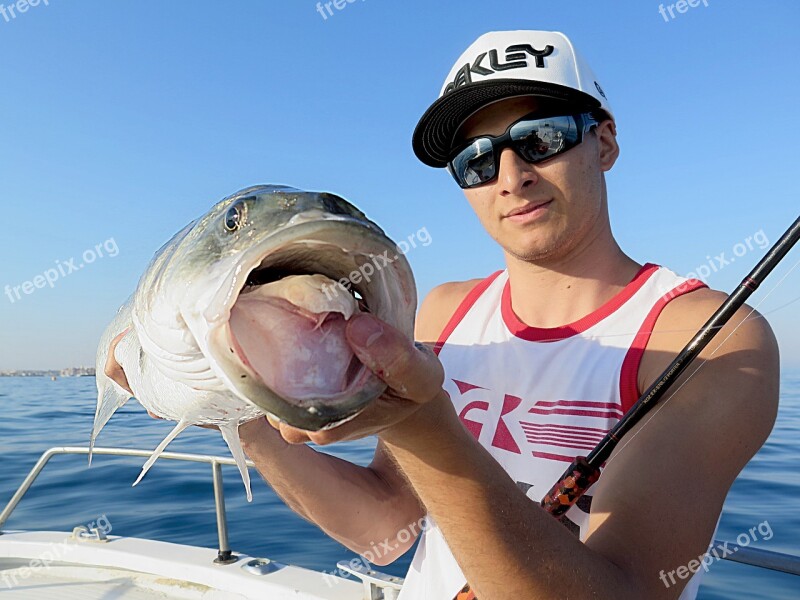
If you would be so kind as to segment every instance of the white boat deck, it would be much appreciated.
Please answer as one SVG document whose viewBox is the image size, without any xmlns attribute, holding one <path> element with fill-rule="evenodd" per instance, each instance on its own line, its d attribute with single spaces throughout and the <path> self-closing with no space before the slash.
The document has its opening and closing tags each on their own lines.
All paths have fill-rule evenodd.
<svg viewBox="0 0 800 600">
<path fill-rule="evenodd" d="M 103 569 L 69 566 L 52 566 L 45 572 L 35 574 L 25 579 L 20 569 L 9 569 L 2 572 L 9 577 L 6 581 L 13 587 L 0 588 L 3 598 L 18 600 L 40 600 L 44 598 L 61 600 L 112 599 L 135 600 L 213 598 L 244 598 L 238 594 L 229 594 L 215 591 L 203 586 L 193 586 L 189 589 L 177 587 L 169 580 L 143 574 L 111 569 Z M 13 583 L 20 577 L 19 583 Z"/>
<path fill-rule="evenodd" d="M 4 532 L 0 537 L 0 593 L 9 600 L 141 600 L 160 599 L 249 600 L 363 600 L 364 590 L 362 583 L 297 567 L 283 565 L 240 555 L 238 561 L 227 565 L 215 565 L 216 550 L 135 538 L 109 537 L 107 541 L 78 540 L 63 532 Z M 246 565 L 254 561 L 261 567 L 247 569 Z"/>
</svg>

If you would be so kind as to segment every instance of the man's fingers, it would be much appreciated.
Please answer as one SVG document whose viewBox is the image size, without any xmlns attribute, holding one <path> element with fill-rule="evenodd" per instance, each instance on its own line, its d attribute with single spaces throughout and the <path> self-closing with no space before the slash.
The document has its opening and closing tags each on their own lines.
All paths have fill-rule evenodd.
<svg viewBox="0 0 800 600">
<path fill-rule="evenodd" d="M 430 400 L 441 390 L 444 378 L 443 369 L 438 359 L 430 349 L 421 345 L 416 345 L 398 330 L 368 314 L 359 314 L 349 320 L 346 331 L 347 339 L 357 357 L 401 397 L 420 403 Z"/>
<path fill-rule="evenodd" d="M 129 328 L 118 335 L 111 341 L 106 363 L 104 367 L 104 373 L 129 393 L 133 394 L 126 376 L 121 366 L 116 360 L 114 354 L 115 348 L 124 336 L 129 332 Z"/>
<path fill-rule="evenodd" d="M 285 441 L 291 444 L 302 444 L 310 441 L 308 433 L 302 430 L 294 428 L 284 423 L 280 423 L 279 430 Z"/>
</svg>

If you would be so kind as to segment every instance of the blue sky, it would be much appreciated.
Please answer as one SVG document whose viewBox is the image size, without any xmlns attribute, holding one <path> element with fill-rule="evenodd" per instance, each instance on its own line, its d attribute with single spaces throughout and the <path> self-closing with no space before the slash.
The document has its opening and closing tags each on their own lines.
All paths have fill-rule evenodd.
<svg viewBox="0 0 800 600">
<path fill-rule="evenodd" d="M 53 368 L 93 363 L 96 340 L 133 287 L 154 251 L 177 230 L 229 193 L 258 182 L 337 192 L 355 203 L 397 240 L 426 227 L 434 242 L 409 253 L 421 296 L 440 282 L 484 276 L 502 266 L 502 257 L 447 174 L 421 165 L 411 153 L 410 137 L 417 120 L 436 95 L 454 59 L 482 32 L 501 29 L 550 29 L 565 31 L 593 66 L 616 112 L 622 155 L 608 178 L 613 227 L 622 247 L 637 260 L 659 262 L 685 274 L 760 232 L 772 243 L 798 215 L 798 74 L 800 3 L 710 0 L 666 22 L 654 0 L 559 1 L 383 0 L 358 0 L 323 20 L 312 0 L 213 2 L 204 0 L 163 2 L 45 0 L 0 24 L 0 215 L 0 287 L 29 281 L 111 240 L 118 251 L 15 301 L 0 295 L 0 369 Z M 785 365 L 800 366 L 798 303 L 769 315 L 780 341 Z M 712 286 L 729 291 L 764 252 L 756 248 L 707 279 Z M 800 268 L 760 306 L 767 313 L 800 296 Z M 770 289 L 800 256 L 796 249 L 765 287 Z"/>
</svg>

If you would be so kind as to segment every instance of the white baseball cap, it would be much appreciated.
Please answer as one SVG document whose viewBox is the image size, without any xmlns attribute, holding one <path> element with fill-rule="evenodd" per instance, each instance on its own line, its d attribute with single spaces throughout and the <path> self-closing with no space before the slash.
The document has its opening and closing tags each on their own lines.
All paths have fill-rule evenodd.
<svg viewBox="0 0 800 600">
<path fill-rule="evenodd" d="M 414 131 L 412 143 L 415 154 L 423 163 L 435 167 L 446 167 L 456 131 L 467 118 L 487 105 L 506 98 L 529 95 L 568 102 L 579 110 L 602 110 L 613 120 L 613 114 L 605 94 L 592 70 L 577 52 L 568 38 L 559 32 L 525 30 L 492 32 L 482 35 L 458 59 L 448 75 L 438 98 L 423 115 Z"/>
</svg>

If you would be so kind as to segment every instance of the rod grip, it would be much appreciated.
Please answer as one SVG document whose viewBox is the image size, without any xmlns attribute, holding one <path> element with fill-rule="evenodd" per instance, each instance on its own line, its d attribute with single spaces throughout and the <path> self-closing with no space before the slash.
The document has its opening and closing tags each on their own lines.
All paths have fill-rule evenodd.
<svg viewBox="0 0 800 600">
<path fill-rule="evenodd" d="M 475 594 L 472 590 L 469 584 L 467 584 L 462 589 L 456 596 L 453 600 L 478 600 Z"/>
<path fill-rule="evenodd" d="M 588 488 L 598 480 L 600 475 L 600 470 L 593 467 L 588 463 L 586 458 L 580 456 L 575 459 L 562 477 L 542 499 L 541 504 L 546 511 L 557 518 L 569 510 Z"/>
</svg>

